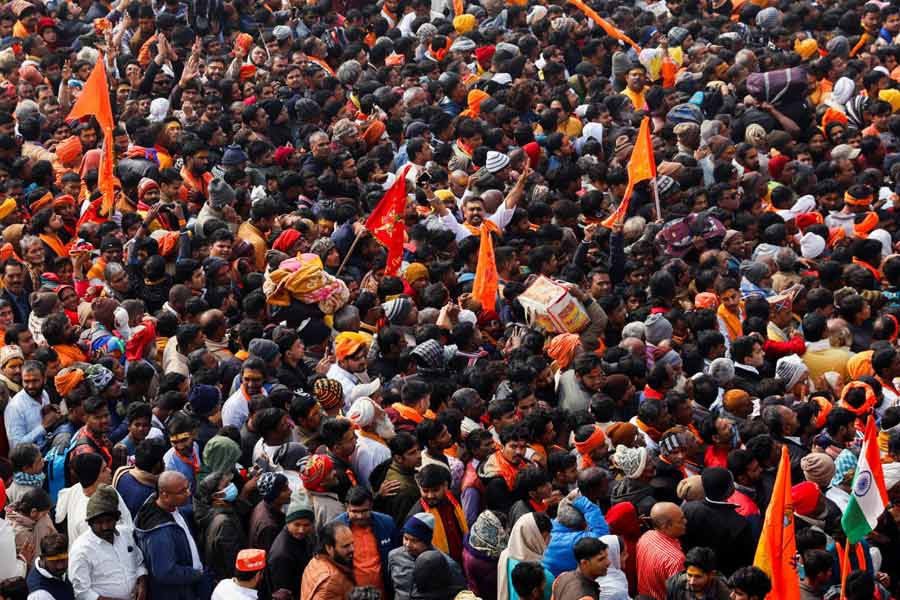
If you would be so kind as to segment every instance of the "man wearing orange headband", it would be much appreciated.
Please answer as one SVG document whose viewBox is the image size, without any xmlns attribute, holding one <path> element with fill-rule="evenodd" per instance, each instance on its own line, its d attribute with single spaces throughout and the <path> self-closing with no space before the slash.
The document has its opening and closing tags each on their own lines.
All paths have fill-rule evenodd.
<svg viewBox="0 0 900 600">
<path fill-rule="evenodd" d="M 872 188 L 863 184 L 856 184 L 849 187 L 844 194 L 843 200 L 844 204 L 843 208 L 837 212 L 831 212 L 824 221 L 829 228 L 838 227 L 842 229 L 846 235 L 851 236 L 855 234 L 855 226 L 864 213 L 869 213 L 874 196 Z M 877 226 L 877 214 L 876 219 Z"/>
<path fill-rule="evenodd" d="M 594 424 L 581 426 L 575 433 L 575 448 L 578 453 L 578 468 L 583 469 L 593 466 L 603 466 L 609 451 L 605 433 L 599 425 Z"/>
<path fill-rule="evenodd" d="M 328 378 L 340 381 L 343 392 L 344 409 L 349 410 L 350 396 L 355 386 L 360 383 L 368 383 L 368 376 L 366 372 L 368 364 L 367 356 L 369 347 L 371 343 L 371 337 L 366 334 L 354 332 L 342 332 L 334 340 L 334 354 L 337 362 L 331 365 L 326 375 Z"/>
</svg>

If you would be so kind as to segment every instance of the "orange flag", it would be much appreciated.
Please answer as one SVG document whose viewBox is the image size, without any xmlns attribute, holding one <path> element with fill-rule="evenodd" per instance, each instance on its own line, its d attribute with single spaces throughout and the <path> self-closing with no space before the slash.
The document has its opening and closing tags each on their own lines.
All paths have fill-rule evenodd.
<svg viewBox="0 0 900 600">
<path fill-rule="evenodd" d="M 463 0 L 453 0 L 454 16 L 459 16 L 464 14 L 464 5 Z"/>
<path fill-rule="evenodd" d="M 642 121 L 635 145 L 628 163 L 628 184 L 623 199 L 615 211 L 603 221 L 602 225 L 608 228 L 612 228 L 613 224 L 624 218 L 628 210 L 630 198 L 636 184 L 642 181 L 656 178 L 656 168 L 650 132 L 650 117 L 644 117 Z"/>
<path fill-rule="evenodd" d="M 475 277 L 472 290 L 472 296 L 481 302 L 483 310 L 495 310 L 498 287 L 498 275 L 495 261 L 493 243 L 490 229 L 483 223 L 481 227 L 480 243 Z"/>
<path fill-rule="evenodd" d="M 612 24 L 601 17 L 594 10 L 589 7 L 581 0 L 569 0 L 569 2 L 578 8 L 599 26 L 611 37 L 626 43 L 632 47 L 636 52 L 640 53 L 641 49 L 637 44 L 621 31 Z"/>
<path fill-rule="evenodd" d="M 407 198 L 406 189 L 406 175 L 411 165 L 407 165 L 396 177 L 395 182 L 386 192 L 365 223 L 365 226 L 377 240 L 387 247 L 388 253 L 385 275 L 394 276 L 398 273 L 402 262 L 403 247 L 406 234 L 404 216 Z"/>
<path fill-rule="evenodd" d="M 850 564 L 849 551 L 850 543 L 846 541 L 846 548 L 841 546 L 840 542 L 836 542 L 836 547 L 838 555 L 840 567 L 840 575 L 841 589 L 840 596 L 841 600 L 845 598 L 846 579 L 850 571 Z"/>
<path fill-rule="evenodd" d="M 104 56 L 100 55 L 84 86 L 81 94 L 65 120 L 73 120 L 85 117 L 94 117 L 101 127 L 103 134 L 103 153 L 101 159 L 98 176 L 98 185 L 103 195 L 103 211 L 108 218 L 110 214 L 114 203 L 113 146 L 113 133 L 114 121 L 111 107 L 108 82 L 104 62 Z"/>
<path fill-rule="evenodd" d="M 783 446 L 780 462 L 771 499 L 766 514 L 762 532 L 755 555 L 754 564 L 768 575 L 773 585 L 767 600 L 799 600 L 800 596 L 798 571 L 797 570 L 793 504 L 791 493 L 791 484 L 790 461 L 787 448 Z"/>
</svg>

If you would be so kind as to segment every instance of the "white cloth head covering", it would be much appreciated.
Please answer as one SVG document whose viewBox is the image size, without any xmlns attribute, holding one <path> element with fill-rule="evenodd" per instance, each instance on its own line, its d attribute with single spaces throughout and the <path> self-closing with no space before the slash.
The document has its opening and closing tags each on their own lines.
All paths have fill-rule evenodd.
<svg viewBox="0 0 900 600">
<path fill-rule="evenodd" d="M 838 105 L 845 105 L 852 97 L 855 91 L 855 85 L 852 79 L 845 77 L 840 77 L 833 86 L 832 95 L 833 102 Z"/>
<path fill-rule="evenodd" d="M 594 122 L 590 122 L 585 125 L 582 131 L 582 139 L 588 140 L 586 139 L 592 138 L 602 143 L 603 139 L 604 129 L 602 124 Z"/>
<path fill-rule="evenodd" d="M 893 242 L 890 233 L 883 229 L 878 228 L 868 234 L 869 239 L 874 239 L 880 242 L 882 246 L 882 259 L 892 253 L 892 248 Z"/>
<path fill-rule="evenodd" d="M 803 258 L 810 259 L 818 258 L 824 251 L 827 244 L 825 239 L 819 235 L 811 232 L 806 232 L 800 240 L 801 254 Z"/>
<path fill-rule="evenodd" d="M 169 109 L 169 101 L 165 98 L 156 98 L 151 102 L 148 120 L 152 122 L 162 122 L 167 116 Z"/>
<path fill-rule="evenodd" d="M 510 532 L 507 547 L 501 552 L 498 562 L 498 574 L 509 574 L 509 560 L 513 559 L 522 562 L 534 562 L 541 563 L 546 547 L 546 543 L 534 519 L 534 513 L 526 513 L 515 522 Z M 509 598 L 508 576 L 500 576 L 498 580 L 498 598 Z"/>
<path fill-rule="evenodd" d="M 366 397 L 356 399 L 347 414 L 347 417 L 355 424 L 362 428 L 368 427 L 375 420 L 376 412 L 376 407 L 373 401 Z"/>
<path fill-rule="evenodd" d="M 627 576 L 622 569 L 621 560 L 622 549 L 620 546 L 620 538 L 616 535 L 604 535 L 599 538 L 607 547 L 607 553 L 610 563 L 606 575 L 595 579 L 600 587 L 600 600 L 629 600 Z"/>
</svg>

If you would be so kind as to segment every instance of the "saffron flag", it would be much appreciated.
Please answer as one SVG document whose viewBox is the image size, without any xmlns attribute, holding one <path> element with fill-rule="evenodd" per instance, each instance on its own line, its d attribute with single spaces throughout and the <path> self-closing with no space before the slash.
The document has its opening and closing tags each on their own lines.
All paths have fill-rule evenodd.
<svg viewBox="0 0 900 600">
<path fill-rule="evenodd" d="M 791 487 L 790 461 L 787 448 L 783 446 L 780 462 L 772 495 L 765 517 L 763 528 L 754 559 L 754 565 L 766 573 L 771 580 L 772 588 L 767 598 L 771 600 L 800 600 L 799 579 L 796 560 L 796 548 L 794 532 L 794 517 Z"/>
<path fill-rule="evenodd" d="M 114 183 L 113 164 L 114 160 L 113 147 L 113 133 L 114 121 L 110 101 L 108 81 L 104 64 L 105 59 L 102 54 L 98 59 L 84 86 L 81 94 L 65 120 L 73 120 L 85 117 L 94 117 L 100 126 L 103 133 L 103 152 L 101 158 L 98 176 L 98 186 L 103 195 L 102 209 L 106 218 L 110 216 L 114 202 Z"/>
<path fill-rule="evenodd" d="M 610 228 L 618 221 L 624 218 L 628 210 L 630 198 L 636 184 L 642 181 L 656 178 L 656 168 L 650 132 L 650 117 L 643 117 L 635 145 L 628 163 L 628 184 L 623 198 L 616 210 L 602 222 L 603 226 Z"/>
<path fill-rule="evenodd" d="M 575 6 L 605 31 L 610 37 L 626 43 L 634 49 L 637 53 L 641 53 L 641 48 L 632 40 L 626 35 L 612 24 L 601 17 L 594 10 L 589 7 L 581 0 L 569 0 L 569 2 Z"/>
<path fill-rule="evenodd" d="M 454 16 L 459 16 L 465 13 L 463 0 L 453 0 Z"/>
<path fill-rule="evenodd" d="M 498 275 L 495 261 L 493 243 L 490 229 L 484 222 L 481 227 L 480 243 L 475 277 L 471 295 L 481 303 L 483 310 L 495 310 L 498 287 Z"/>
<path fill-rule="evenodd" d="M 406 184 L 406 175 L 411 165 L 406 165 L 401 172 L 397 174 L 394 183 L 386 192 L 365 223 L 365 227 L 371 232 L 374 237 L 388 249 L 388 256 L 384 275 L 394 276 L 399 272 L 402 261 L 403 248 L 406 233 L 405 224 L 403 218 L 407 201 Z"/>
<path fill-rule="evenodd" d="M 869 415 L 865 431 L 865 435 L 854 475 L 850 500 L 841 520 L 842 527 L 848 539 L 848 544 L 856 544 L 875 528 L 878 519 L 887 506 L 887 495 L 877 439 L 876 425 L 873 416 Z"/>
</svg>

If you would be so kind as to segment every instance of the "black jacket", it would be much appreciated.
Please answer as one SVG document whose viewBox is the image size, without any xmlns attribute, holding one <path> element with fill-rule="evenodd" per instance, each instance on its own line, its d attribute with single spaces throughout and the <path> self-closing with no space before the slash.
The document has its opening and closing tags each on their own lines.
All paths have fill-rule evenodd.
<svg viewBox="0 0 900 600">
<path fill-rule="evenodd" d="M 312 536 L 299 540 L 295 539 L 284 527 L 275 539 L 271 546 L 267 559 L 267 568 L 273 592 L 282 589 L 290 590 L 292 599 L 299 597 L 301 578 L 298 574 L 302 573 L 313 556 L 315 549 L 315 540 Z"/>
<path fill-rule="evenodd" d="M 718 570 L 728 577 L 740 567 L 752 564 L 757 543 L 756 537 L 753 533 L 750 522 L 736 512 L 734 504 L 704 500 L 687 502 L 682 509 L 688 522 L 686 535 L 681 540 L 685 552 L 694 547 L 703 546 L 712 548 L 716 552 Z"/>
</svg>

